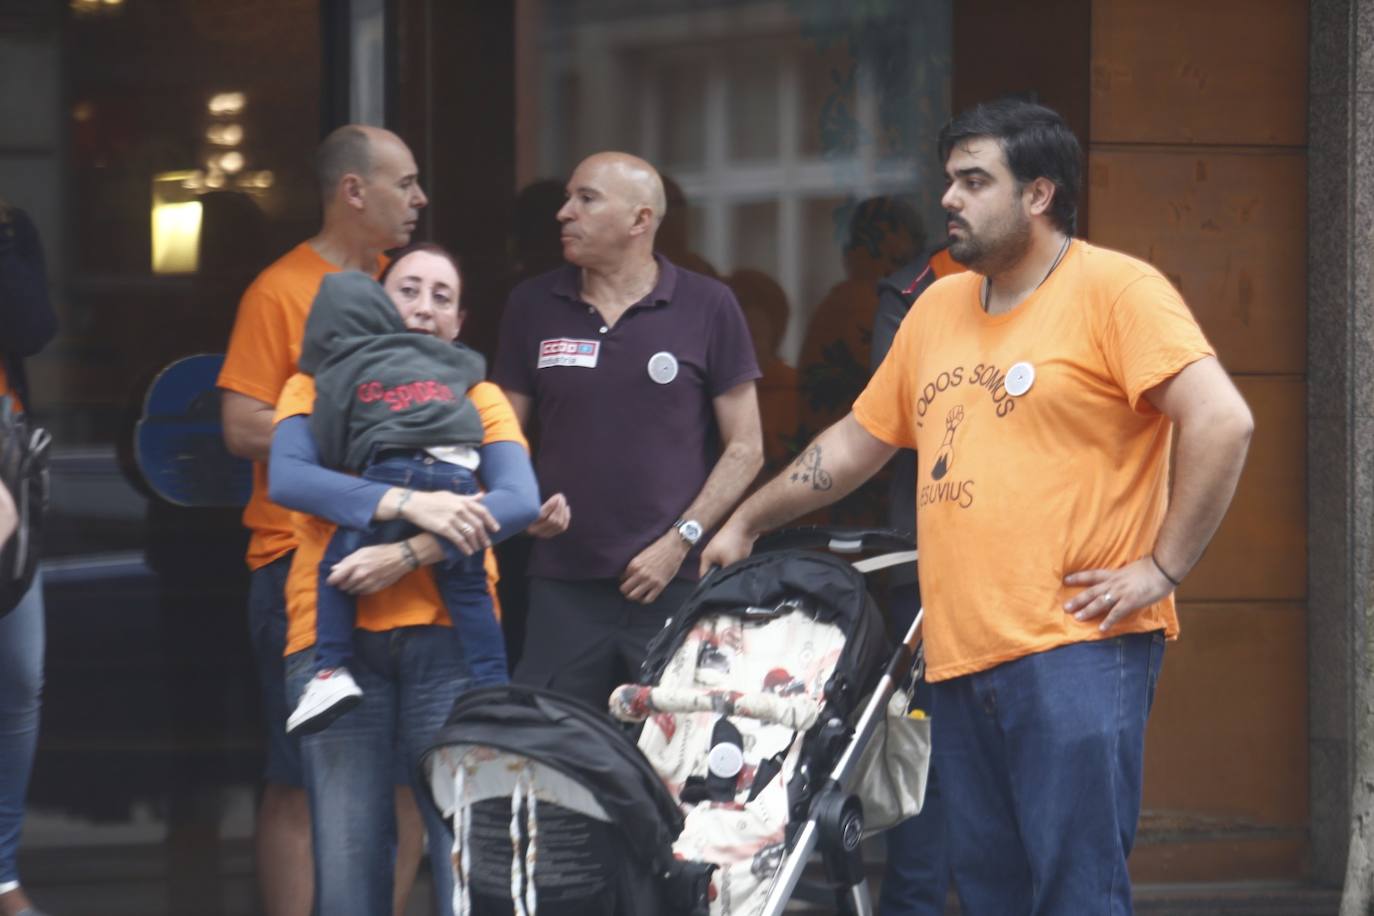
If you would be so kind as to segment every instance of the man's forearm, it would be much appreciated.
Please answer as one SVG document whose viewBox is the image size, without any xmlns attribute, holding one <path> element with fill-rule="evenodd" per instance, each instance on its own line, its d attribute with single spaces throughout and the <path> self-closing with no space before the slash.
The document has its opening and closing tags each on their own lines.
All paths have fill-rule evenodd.
<svg viewBox="0 0 1374 916">
<path fill-rule="evenodd" d="M 896 449 L 876 439 L 861 426 L 851 413 L 824 431 L 782 472 L 742 504 L 731 520 L 743 525 L 749 536 L 754 537 L 837 501 L 850 493 L 872 476 L 889 460 Z"/>
<path fill-rule="evenodd" d="M 1248 413 L 1213 418 L 1178 428 L 1173 481 L 1170 503 L 1154 547 L 1154 559 L 1168 577 L 1180 582 L 1198 561 L 1224 516 L 1234 494 L 1248 448 L 1253 425 Z"/>
<path fill-rule="evenodd" d="M 749 444 L 736 442 L 727 445 L 697 496 L 683 513 L 683 518 L 696 520 L 706 529 L 711 529 L 724 518 L 732 506 L 736 503 L 756 477 L 763 463 L 761 448 Z"/>
<path fill-rule="evenodd" d="M 274 409 L 272 405 L 233 391 L 221 390 L 221 415 L 224 441 L 228 450 L 236 456 L 250 460 L 265 463 L 269 460 L 272 442 Z"/>
</svg>

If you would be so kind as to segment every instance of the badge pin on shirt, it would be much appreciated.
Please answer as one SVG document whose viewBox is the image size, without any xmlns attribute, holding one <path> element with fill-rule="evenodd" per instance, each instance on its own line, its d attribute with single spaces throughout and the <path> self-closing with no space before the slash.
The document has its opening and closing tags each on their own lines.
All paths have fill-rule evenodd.
<svg viewBox="0 0 1374 916">
<path fill-rule="evenodd" d="M 1007 392 L 1015 398 L 1025 394 L 1032 386 L 1035 380 L 1035 370 L 1032 364 L 1028 362 L 1022 361 L 1011 366 L 1005 378 L 1004 385 Z"/>
<path fill-rule="evenodd" d="M 666 351 L 660 351 L 651 356 L 647 365 L 647 372 L 652 381 L 661 385 L 670 383 L 677 377 L 679 365 L 674 355 Z"/>
</svg>

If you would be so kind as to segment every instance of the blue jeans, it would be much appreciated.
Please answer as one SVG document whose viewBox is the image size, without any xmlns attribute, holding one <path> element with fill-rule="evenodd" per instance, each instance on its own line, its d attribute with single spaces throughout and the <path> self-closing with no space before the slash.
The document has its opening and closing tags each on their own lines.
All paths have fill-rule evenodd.
<svg viewBox="0 0 1374 916">
<path fill-rule="evenodd" d="M 301 787 L 303 782 L 298 738 L 285 732 L 287 715 L 284 654 L 286 641 L 285 585 L 294 553 L 288 553 L 251 573 L 248 610 L 250 637 L 257 667 L 267 750 L 264 781 L 270 785 Z"/>
<path fill-rule="evenodd" d="M 16 861 L 27 792 L 37 743 L 45 642 L 41 572 L 18 605 L 0 620 L 0 884 L 19 880 Z"/>
<path fill-rule="evenodd" d="M 1133 912 L 1126 861 L 1132 847 L 1140 808 L 1145 725 L 1154 695 L 1165 644 L 1162 632 L 1067 645 L 1007 662 L 990 670 L 933 684 L 933 743 L 935 767 L 944 796 L 951 862 L 963 910 L 971 916 L 1126 914 Z"/>
<path fill-rule="evenodd" d="M 920 814 L 901 823 L 885 832 L 886 862 L 879 900 L 879 913 L 883 916 L 940 916 L 944 913 L 949 884 L 948 846 L 945 837 L 944 803 L 939 780 L 932 771 L 928 780 L 923 807 Z M 903 639 L 920 605 L 919 590 L 915 582 L 893 587 L 888 599 L 895 640 Z M 931 687 L 923 678 L 916 683 L 912 706 L 930 712 Z"/>
<path fill-rule="evenodd" d="M 396 842 L 394 793 L 396 750 L 402 750 L 425 825 L 433 880 L 436 915 L 451 916 L 450 830 L 427 799 L 418 771 L 421 754 L 431 746 L 456 697 L 469 686 L 466 663 L 449 628 L 440 626 L 402 627 L 384 632 L 355 631 L 351 672 L 364 693 L 359 706 L 323 731 L 301 738 L 302 758 L 312 820 L 317 912 L 334 916 L 374 916 L 391 912 Z M 314 651 L 307 649 L 286 658 L 288 701 L 294 707 L 314 672 Z"/>
<path fill-rule="evenodd" d="M 474 687 L 506 683 L 509 679 L 503 632 L 494 612 L 484 565 L 484 551 L 466 557 L 451 544 L 445 543 L 446 559 L 434 568 L 435 583 L 449 613 L 461 648 L 466 655 Z M 317 669 L 348 667 L 352 656 L 352 636 L 356 617 L 354 597 L 326 583 L 333 566 L 363 546 L 400 541 L 413 535 L 419 530 L 403 521 L 374 524 L 367 529 L 338 528 L 320 561 L 315 648 Z M 393 486 L 429 492 L 443 490 L 463 495 L 475 495 L 479 490 L 472 471 L 419 452 L 389 452 L 362 473 L 366 479 Z"/>
</svg>

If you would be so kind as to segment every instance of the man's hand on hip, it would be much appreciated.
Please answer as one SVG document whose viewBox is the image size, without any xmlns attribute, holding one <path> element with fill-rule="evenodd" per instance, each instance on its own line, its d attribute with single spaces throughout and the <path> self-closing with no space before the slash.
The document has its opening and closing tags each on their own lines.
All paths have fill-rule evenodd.
<svg viewBox="0 0 1374 916">
<path fill-rule="evenodd" d="M 1098 569 L 1079 571 L 1065 576 L 1064 581 L 1067 586 L 1088 586 L 1065 604 L 1065 610 L 1080 621 L 1087 621 L 1106 614 L 1099 627 L 1100 631 L 1107 631 L 1130 615 L 1161 600 L 1173 590 L 1174 586 L 1163 574 L 1150 557 L 1146 557 L 1118 569 Z"/>
<path fill-rule="evenodd" d="M 620 591 L 629 599 L 645 604 L 654 602 L 679 571 L 691 547 L 675 529 L 670 529 L 632 559 L 622 574 Z"/>
</svg>

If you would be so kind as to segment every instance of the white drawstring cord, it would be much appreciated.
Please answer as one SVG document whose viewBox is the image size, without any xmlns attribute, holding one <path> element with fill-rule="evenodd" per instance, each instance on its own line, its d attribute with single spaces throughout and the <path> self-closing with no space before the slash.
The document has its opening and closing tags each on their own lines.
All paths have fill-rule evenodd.
<svg viewBox="0 0 1374 916">
<path fill-rule="evenodd" d="M 511 894 L 516 916 L 537 916 L 537 894 L 535 884 L 535 866 L 537 858 L 538 830 L 536 812 L 537 804 L 527 762 L 520 770 L 512 791 L 512 813 L 510 831 L 512 846 L 511 883 Z M 520 855 L 521 829 L 521 803 L 525 803 L 524 832 L 528 844 L 523 862 L 523 882 L 522 877 L 522 860 Z"/>
<path fill-rule="evenodd" d="M 461 759 L 455 767 L 454 788 L 454 844 L 451 855 L 454 881 L 453 910 L 456 916 L 471 916 L 471 901 L 467 886 L 471 866 L 470 839 L 470 813 L 466 795 L 465 771 Z"/>
<path fill-rule="evenodd" d="M 515 916 L 527 916 L 522 889 L 522 883 L 520 847 L 521 839 L 520 809 L 524 796 L 524 781 L 518 777 L 512 789 L 511 800 L 510 836 L 512 848 L 511 875 L 511 897 L 515 907 Z"/>
<path fill-rule="evenodd" d="M 526 806 L 526 830 L 528 838 L 526 857 L 526 916 L 537 916 L 537 892 L 535 876 L 539 830 L 537 820 L 537 799 L 528 770 L 524 770 L 521 778 L 525 784 Z"/>
</svg>

